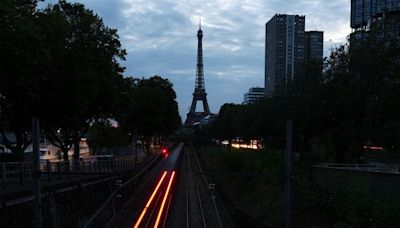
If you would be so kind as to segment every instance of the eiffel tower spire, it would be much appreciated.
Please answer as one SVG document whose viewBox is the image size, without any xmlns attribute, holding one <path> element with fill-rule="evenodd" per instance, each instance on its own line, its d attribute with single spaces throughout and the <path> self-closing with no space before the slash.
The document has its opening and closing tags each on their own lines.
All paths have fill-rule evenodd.
<svg viewBox="0 0 400 228">
<path fill-rule="evenodd" d="M 201 29 L 201 18 L 199 24 L 199 29 L 197 33 L 198 40 L 197 59 L 196 76 L 195 85 L 191 107 L 189 113 L 187 114 L 187 118 L 184 125 L 192 125 L 193 123 L 198 121 L 210 114 L 210 112 L 207 100 L 207 94 L 205 91 L 204 75 L 203 66 L 203 55 L 202 42 L 203 32 Z M 195 112 L 196 108 L 197 101 L 202 101 L 203 105 L 203 112 Z"/>
</svg>

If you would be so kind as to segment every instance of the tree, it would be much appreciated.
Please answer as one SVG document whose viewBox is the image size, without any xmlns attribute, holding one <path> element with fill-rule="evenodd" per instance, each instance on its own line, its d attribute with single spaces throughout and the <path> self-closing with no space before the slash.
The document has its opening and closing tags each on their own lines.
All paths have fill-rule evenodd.
<svg viewBox="0 0 400 228">
<path fill-rule="evenodd" d="M 48 69 L 47 80 L 44 85 L 45 89 L 41 97 L 43 125 L 51 142 L 62 150 L 64 160 L 68 160 L 68 151 L 74 143 L 74 160 L 79 159 L 79 141 L 86 132 L 91 122 L 96 119 L 110 117 L 114 106 L 122 79 L 123 68 L 119 64 L 117 59 L 124 59 L 126 52 L 121 47 L 116 30 L 108 28 L 99 17 L 90 10 L 86 9 L 83 4 L 71 4 L 64 1 L 58 3 L 45 9 L 40 15 L 40 25 L 44 31 L 48 51 L 51 58 Z"/>
<path fill-rule="evenodd" d="M 94 149 L 95 153 L 102 152 L 106 149 L 114 147 L 126 146 L 129 142 L 127 134 L 122 131 L 121 127 L 116 127 L 111 125 L 111 123 L 107 120 L 100 120 L 93 122 L 89 129 L 89 136 L 88 143 L 90 147 Z"/>
<path fill-rule="evenodd" d="M 117 115 L 117 120 L 126 131 L 132 134 L 137 134 L 142 137 L 148 153 L 151 141 L 155 137 L 161 137 L 170 134 L 179 127 L 181 123 L 176 100 L 176 95 L 171 82 L 170 81 L 159 76 L 154 76 L 147 79 L 126 79 L 125 98 L 128 103 L 119 109 L 119 115 Z"/>
<path fill-rule="evenodd" d="M 215 135 L 220 138 L 226 138 L 239 137 L 243 139 L 250 137 L 262 137 L 267 147 L 282 150 L 285 144 L 285 119 L 290 118 L 294 120 L 294 143 L 296 151 L 301 153 L 301 159 L 309 159 L 311 154 L 315 154 L 329 162 L 359 162 L 364 152 L 363 146 L 368 144 L 377 145 L 384 145 L 386 150 L 397 151 L 399 147 L 400 133 L 397 128 L 399 124 L 400 90 L 400 67 L 396 62 L 391 48 L 386 47 L 384 43 L 367 41 L 358 45 L 351 47 L 344 45 L 332 50 L 330 57 L 325 60 L 324 72 L 321 72 L 321 62 L 305 62 L 296 73 L 294 81 L 289 81 L 284 90 L 254 105 L 244 105 L 224 104 L 221 108 L 218 119 L 214 124 L 213 130 Z"/>
<path fill-rule="evenodd" d="M 0 2 L 0 108 L 0 131 L 2 135 L 5 146 L 11 150 L 15 156 L 17 160 L 22 161 L 24 152 L 31 141 L 30 137 L 31 119 L 33 115 L 38 115 L 38 111 L 37 106 L 40 101 L 40 94 L 42 89 L 39 84 L 45 80 L 44 75 L 46 71 L 46 67 L 49 57 L 44 47 L 45 43 L 42 36 L 42 30 L 37 24 L 37 16 L 36 7 L 37 1 L 24 0 L 26 1 L 5 0 Z"/>
</svg>

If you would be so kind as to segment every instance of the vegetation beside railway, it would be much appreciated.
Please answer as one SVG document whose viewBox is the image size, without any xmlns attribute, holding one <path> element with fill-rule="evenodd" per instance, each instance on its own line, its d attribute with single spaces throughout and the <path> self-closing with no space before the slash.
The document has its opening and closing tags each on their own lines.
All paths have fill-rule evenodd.
<svg viewBox="0 0 400 228">
<path fill-rule="evenodd" d="M 237 208 L 263 222 L 271 224 L 275 227 L 283 227 L 283 217 L 284 157 L 283 153 L 266 149 L 258 151 L 243 149 L 232 149 L 231 154 L 227 147 L 203 146 L 198 149 L 200 161 L 209 178 L 232 200 Z M 344 186 L 335 190 L 322 188 L 313 184 L 310 179 L 310 174 L 305 165 L 297 162 L 294 168 L 294 191 L 293 224 L 299 227 L 395 227 L 400 221 L 400 199 L 392 196 L 374 194 L 366 190 L 352 186 Z"/>
</svg>

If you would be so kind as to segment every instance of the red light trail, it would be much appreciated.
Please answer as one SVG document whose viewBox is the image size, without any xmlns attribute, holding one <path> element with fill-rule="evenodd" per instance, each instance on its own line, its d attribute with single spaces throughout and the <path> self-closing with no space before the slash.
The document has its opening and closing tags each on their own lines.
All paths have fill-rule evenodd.
<svg viewBox="0 0 400 228">
<path fill-rule="evenodd" d="M 147 210 L 151 204 L 152 200 L 153 202 L 154 197 L 158 191 L 167 173 L 167 171 L 165 171 L 162 176 L 160 180 L 157 185 L 148 201 L 139 218 L 134 226 L 134 228 L 138 228 L 142 220 L 145 215 Z"/>
<path fill-rule="evenodd" d="M 154 227 L 157 228 L 160 221 L 161 216 L 164 210 L 165 203 L 167 198 L 169 194 L 170 189 L 173 179 L 174 179 L 175 171 L 173 171 L 171 177 L 166 191 L 160 208 Z"/>
<path fill-rule="evenodd" d="M 147 210 L 149 209 L 152 204 L 154 198 L 158 193 L 159 192 L 161 197 L 163 194 L 163 199 L 161 204 L 159 208 L 158 214 L 155 222 L 154 225 L 155 228 L 159 226 L 162 215 L 165 214 L 165 218 L 166 216 L 165 211 L 166 203 L 168 196 L 171 197 L 170 193 L 173 182 L 175 175 L 175 171 L 172 171 L 167 187 L 164 193 L 161 189 L 164 182 L 164 179 L 166 179 L 167 173 L 165 170 L 157 185 L 153 191 L 152 194 L 146 204 L 138 219 L 133 227 L 134 228 L 138 228 L 141 224 L 146 215 Z M 155 207 L 153 210 L 158 207 L 158 203 L 156 202 L 154 206 Z M 149 215 L 149 220 L 151 219 L 152 215 Z M 168 207 L 170 206 L 167 206 L 167 211 L 166 213 L 168 213 Z M 165 220 L 164 223 L 165 225 Z"/>
</svg>

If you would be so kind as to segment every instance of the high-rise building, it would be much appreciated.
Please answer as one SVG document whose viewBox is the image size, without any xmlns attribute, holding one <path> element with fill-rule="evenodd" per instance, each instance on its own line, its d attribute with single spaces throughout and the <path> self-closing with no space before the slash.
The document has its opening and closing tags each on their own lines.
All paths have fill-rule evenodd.
<svg viewBox="0 0 400 228">
<path fill-rule="evenodd" d="M 305 59 L 307 61 L 313 60 L 318 61 L 322 61 L 323 59 L 323 32 L 321 31 L 306 31 L 305 34 L 305 52 L 304 50 L 305 56 L 304 55 Z"/>
<path fill-rule="evenodd" d="M 265 97 L 265 90 L 264 88 L 256 87 L 251 87 L 248 92 L 244 94 L 244 99 L 243 104 L 248 104 L 255 103 L 261 100 Z"/>
<path fill-rule="evenodd" d="M 265 94 L 270 97 L 274 91 L 285 86 L 289 80 L 293 80 L 294 78 L 295 72 L 299 65 L 304 60 L 304 40 L 305 16 L 280 14 L 277 14 L 266 23 L 265 60 Z"/>
<path fill-rule="evenodd" d="M 400 65 L 400 0 L 351 0 L 351 20 L 350 24 L 353 31 L 350 35 L 350 47 L 358 47 L 366 41 L 369 45 L 375 45 L 387 48 L 392 50 L 390 56 L 396 63 Z"/>
<path fill-rule="evenodd" d="M 398 18 L 400 13 L 400 0 L 351 0 L 351 17 L 350 24 L 353 31 L 350 37 L 350 41 L 354 43 L 354 41 L 367 40 L 369 37 L 369 32 L 372 27 L 384 27 L 379 24 L 386 24 L 391 23 L 395 20 L 398 20 L 393 24 L 399 24 Z M 385 30 L 394 30 L 389 32 L 385 31 L 378 35 L 382 38 L 388 34 L 392 36 L 398 32 L 398 26 L 392 26 L 395 28 L 390 28 L 387 26 L 385 26 Z M 393 39 L 393 37 L 388 37 L 389 39 Z"/>
<path fill-rule="evenodd" d="M 369 24 L 373 18 L 381 17 L 383 14 L 400 10 L 400 0 L 351 0 L 351 28 L 357 30 L 366 28 Z"/>
</svg>

